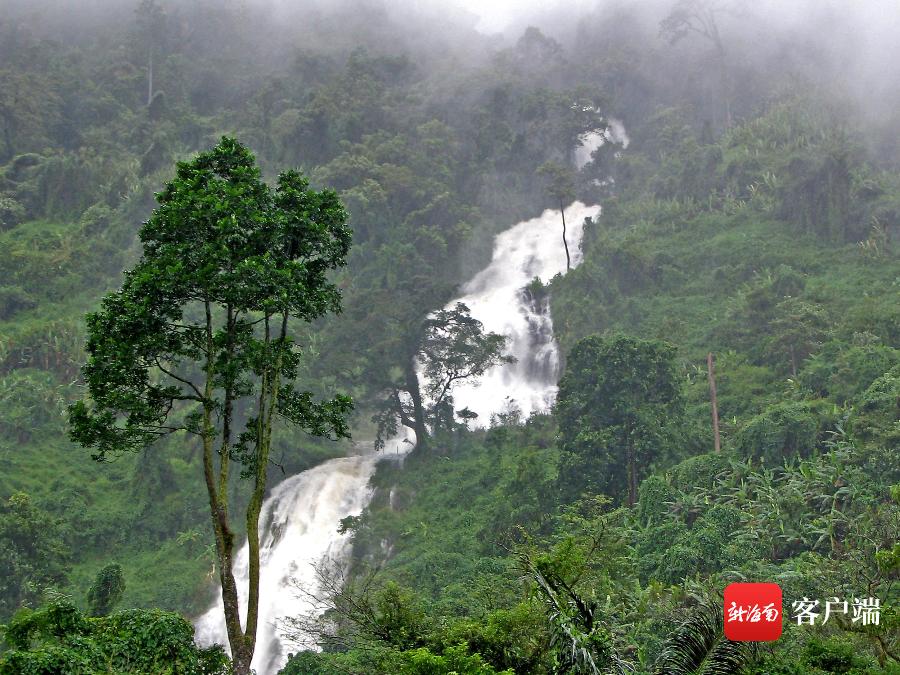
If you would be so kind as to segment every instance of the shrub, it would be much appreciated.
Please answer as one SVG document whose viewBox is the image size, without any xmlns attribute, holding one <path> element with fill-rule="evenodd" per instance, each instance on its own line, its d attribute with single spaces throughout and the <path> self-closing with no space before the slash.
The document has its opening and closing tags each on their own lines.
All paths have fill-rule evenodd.
<svg viewBox="0 0 900 675">
<path fill-rule="evenodd" d="M 26 216 L 26 211 L 24 206 L 16 200 L 8 196 L 0 196 L 0 231 L 13 228 L 24 220 Z"/>
<path fill-rule="evenodd" d="M 0 656 L 0 675 L 48 675 L 52 673 L 157 673 L 161 675 L 224 675 L 229 672 L 228 660 L 221 648 L 199 649 L 195 645 L 192 625 L 180 615 L 159 610 L 126 610 L 107 617 L 88 619 L 69 600 L 60 599 L 39 610 L 20 612 L 4 629 L 6 642 L 11 648 Z"/>
<path fill-rule="evenodd" d="M 769 407 L 762 413 L 752 418 L 736 437 L 736 447 L 743 456 L 759 458 L 769 462 L 781 464 L 785 458 L 800 455 L 805 456 L 813 449 L 823 433 L 823 422 L 815 410 L 813 402 L 784 402 Z"/>
<path fill-rule="evenodd" d="M 854 436 L 866 442 L 883 444 L 888 447 L 900 441 L 900 366 L 896 366 L 874 381 L 857 402 L 850 419 L 850 428 Z"/>
</svg>

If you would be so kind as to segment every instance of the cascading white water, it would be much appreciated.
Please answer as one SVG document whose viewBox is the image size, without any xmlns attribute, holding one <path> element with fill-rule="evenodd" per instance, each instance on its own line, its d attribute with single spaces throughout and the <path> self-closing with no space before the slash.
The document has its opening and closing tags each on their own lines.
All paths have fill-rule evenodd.
<svg viewBox="0 0 900 675">
<path fill-rule="evenodd" d="M 275 617 L 300 615 L 308 610 L 303 599 L 289 590 L 292 577 L 306 586 L 313 582 L 313 564 L 324 556 L 340 557 L 348 537 L 337 532 L 337 523 L 343 517 L 361 512 L 369 498 L 368 483 L 374 469 L 375 457 L 370 455 L 334 459 L 279 483 L 265 502 L 261 515 L 261 548 L 260 603 L 256 653 L 252 664 L 258 673 L 275 673 L 283 664 L 280 646 L 273 622 Z M 217 603 L 196 621 L 195 638 L 199 644 L 227 643 L 220 590 Z M 234 573 L 239 591 L 242 624 L 246 619 L 249 549 L 245 543 L 234 562 Z"/>
<path fill-rule="evenodd" d="M 304 588 L 314 588 L 316 583 L 314 565 L 324 558 L 339 560 L 346 558 L 350 535 L 338 533 L 338 521 L 350 515 L 358 515 L 368 503 L 371 493 L 369 482 L 379 457 L 372 453 L 333 459 L 287 479 L 275 487 L 264 503 L 260 518 L 261 541 L 260 546 L 260 601 L 256 651 L 252 665 L 259 675 L 275 674 L 284 664 L 287 658 L 276 631 L 276 621 L 281 618 L 306 614 L 312 609 L 311 598 L 301 597 L 293 588 L 298 584 Z M 195 639 L 199 645 L 228 644 L 224 621 L 222 596 L 219 588 L 217 600 L 210 609 L 195 622 Z M 234 574 L 239 592 L 242 623 L 246 620 L 249 548 L 246 542 L 235 559 Z M 406 453 L 404 439 L 400 438 L 387 445 L 385 454 Z"/>
<path fill-rule="evenodd" d="M 561 215 L 559 210 L 547 210 L 539 217 L 520 223 L 496 236 L 491 263 L 462 287 L 463 295 L 447 306 L 463 301 L 469 308 L 472 316 L 482 322 L 485 330 L 508 336 L 507 352 L 516 358 L 516 362 L 492 368 L 476 381 L 461 383 L 453 389 L 454 408 L 467 408 L 478 415 L 476 425 L 487 426 L 492 415 L 503 412 L 513 403 L 525 417 L 533 413 L 547 411 L 555 398 L 559 357 L 553 333 L 547 298 L 536 297 L 525 288 L 537 277 L 545 284 L 557 274 L 566 272 L 566 257 L 562 239 Z M 575 202 L 565 209 L 568 244 L 574 266 L 581 260 L 580 245 L 585 218 L 591 218 L 599 212 L 599 207 Z"/>
<path fill-rule="evenodd" d="M 548 410 L 555 396 L 559 361 L 547 299 L 533 296 L 525 287 L 536 277 L 545 282 L 567 270 L 559 210 L 547 210 L 539 217 L 521 222 L 496 237 L 491 263 L 462 287 L 463 295 L 449 303 L 464 302 L 486 330 L 508 335 L 507 349 L 518 361 L 491 369 L 475 382 L 462 383 L 452 391 L 456 410 L 466 408 L 478 414 L 476 425 L 488 425 L 492 415 L 505 412 L 513 401 L 524 416 Z M 372 495 L 369 485 L 378 457 L 370 454 L 331 460 L 280 483 L 264 503 L 262 515 L 260 619 L 253 667 L 259 675 L 273 675 L 284 665 L 287 655 L 276 631 L 276 622 L 284 617 L 305 615 L 313 607 L 293 589 L 295 583 L 306 589 L 315 590 L 314 564 L 326 557 L 337 560 L 346 559 L 349 543 L 347 535 L 338 534 L 338 523 L 343 517 L 360 514 Z M 576 202 L 565 209 L 568 243 L 574 265 L 579 262 L 584 220 L 596 215 L 600 208 Z M 196 621 L 196 639 L 200 645 L 227 644 L 220 593 L 215 605 Z M 246 611 L 248 549 L 246 543 L 235 562 L 235 575 L 241 594 L 241 607 Z M 386 455 L 409 450 L 408 436 L 393 439 Z"/>
<path fill-rule="evenodd" d="M 590 132 L 579 137 L 580 145 L 574 149 L 574 159 L 576 166 L 580 169 L 592 160 L 592 154 L 601 146 L 608 142 L 619 145 L 623 148 L 627 148 L 630 140 L 623 124 L 620 120 L 613 118 L 607 118 L 607 128 L 600 132 Z"/>
</svg>

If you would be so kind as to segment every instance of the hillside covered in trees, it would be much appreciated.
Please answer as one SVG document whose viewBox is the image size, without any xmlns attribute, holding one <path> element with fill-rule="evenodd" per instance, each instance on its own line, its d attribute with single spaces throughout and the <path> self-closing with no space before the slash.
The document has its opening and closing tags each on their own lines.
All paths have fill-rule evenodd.
<svg viewBox="0 0 900 675">
<path fill-rule="evenodd" d="M 350 543 L 343 565 L 320 564 L 315 585 L 284 590 L 313 597 L 318 611 L 286 618 L 278 627 L 292 647 L 283 674 L 593 673 L 795 675 L 900 673 L 900 74 L 888 55 L 900 17 L 878 4 L 680 0 L 521 10 L 495 35 L 462 9 L 425 3 L 197 1 L 85 2 L 9 0 L 0 20 L 0 673 L 247 673 L 254 646 L 240 635 L 222 648 L 195 645 L 192 624 L 227 586 L 226 573 L 276 484 L 334 458 L 373 450 L 408 426 L 417 447 L 374 468 L 367 508 L 332 524 Z M 490 263 L 496 234 L 552 208 L 552 246 L 567 246 L 560 274 L 522 289 L 532 306 L 548 308 L 558 352 L 558 393 L 553 406 L 528 416 L 513 401 L 489 420 L 453 403 L 454 387 L 512 362 L 507 337 L 488 330 L 455 300 L 462 285 Z M 731 582 L 778 582 L 784 594 L 783 635 L 773 643 L 732 642 L 724 638 L 722 591 Z M 580 238 L 560 239 L 555 217 L 572 201 L 601 205 Z M 833 602 L 831 620 L 798 626 L 791 603 L 803 599 Z M 878 624 L 860 621 L 858 599 L 880 601 Z"/>
</svg>

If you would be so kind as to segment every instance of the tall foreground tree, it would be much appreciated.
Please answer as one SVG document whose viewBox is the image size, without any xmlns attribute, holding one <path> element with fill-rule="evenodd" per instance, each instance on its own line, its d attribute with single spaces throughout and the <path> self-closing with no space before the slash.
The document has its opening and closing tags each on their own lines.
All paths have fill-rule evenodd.
<svg viewBox="0 0 900 675">
<path fill-rule="evenodd" d="M 194 436 L 202 446 L 203 470 L 212 521 L 227 631 L 236 674 L 248 674 L 254 651 L 258 619 L 260 574 L 259 517 L 265 491 L 273 425 L 277 417 L 318 437 L 349 437 L 344 415 L 351 409 L 350 399 L 339 395 L 321 404 L 293 386 L 301 356 L 290 335 L 291 319 L 309 321 L 340 308 L 340 292 L 327 278 L 328 271 L 344 265 L 351 237 L 345 210 L 333 190 L 311 191 L 307 180 L 294 170 L 280 174 L 274 189 L 262 182 L 252 154 L 234 139 L 223 138 L 217 147 L 177 166 L 176 176 L 157 197 L 160 205 L 140 231 L 144 253 L 136 268 L 127 273 L 121 290 L 106 296 L 99 311 L 88 316 L 88 361 L 82 370 L 90 396 L 70 408 L 70 434 L 74 440 L 94 449 L 93 458 L 102 461 L 124 452 L 139 450 L 162 436 L 180 431 Z M 228 500 L 229 477 L 234 464 L 252 484 L 244 517 L 249 544 L 249 587 L 246 623 L 241 625 L 233 565 L 235 537 Z"/>
<path fill-rule="evenodd" d="M 575 499 L 583 492 L 602 493 L 618 498 L 625 494 L 629 507 L 635 503 L 640 480 L 651 462 L 661 454 L 667 436 L 666 429 L 677 423 L 681 408 L 681 391 L 674 363 L 675 348 L 666 342 L 643 340 L 628 336 L 609 338 L 589 336 L 576 344 L 568 358 L 565 373 L 560 382 L 557 406 L 562 450 L 559 483 L 565 498 Z"/>
</svg>

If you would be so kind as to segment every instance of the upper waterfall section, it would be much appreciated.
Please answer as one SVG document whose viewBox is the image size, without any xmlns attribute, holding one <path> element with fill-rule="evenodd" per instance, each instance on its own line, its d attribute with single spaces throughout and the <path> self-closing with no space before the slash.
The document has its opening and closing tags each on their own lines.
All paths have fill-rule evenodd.
<svg viewBox="0 0 900 675">
<path fill-rule="evenodd" d="M 488 426 L 492 415 L 503 412 L 512 402 L 524 416 L 549 410 L 556 395 L 559 362 L 558 349 L 555 343 L 547 298 L 533 295 L 527 288 L 536 277 L 546 284 L 556 275 L 566 273 L 566 257 L 563 245 L 561 212 L 557 209 L 550 209 L 533 219 L 521 222 L 496 236 L 491 263 L 462 287 L 462 295 L 448 304 L 448 308 L 461 301 L 468 306 L 472 316 L 482 322 L 485 330 L 508 336 L 507 352 L 517 359 L 515 363 L 496 366 L 475 381 L 459 383 L 453 390 L 454 407 L 458 410 L 466 408 L 479 415 L 474 424 Z M 597 216 L 601 207 L 575 202 L 565 209 L 567 235 L 574 267 L 581 261 L 580 245 L 585 219 Z"/>
</svg>

